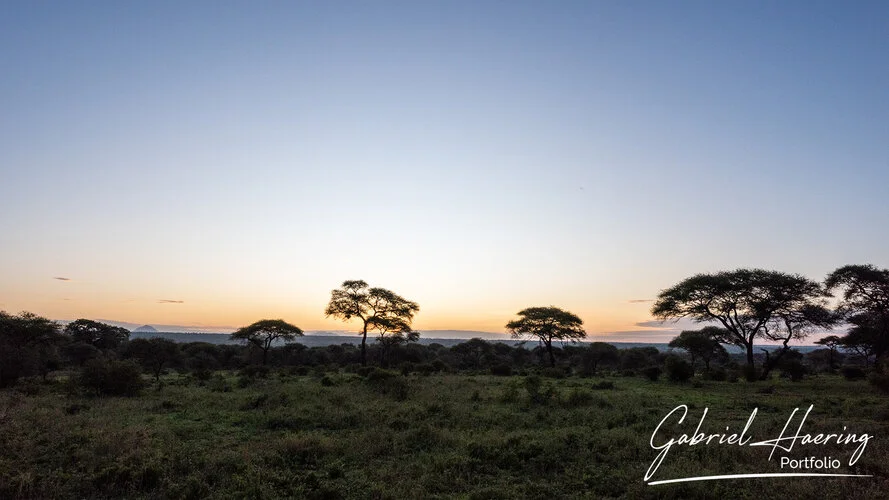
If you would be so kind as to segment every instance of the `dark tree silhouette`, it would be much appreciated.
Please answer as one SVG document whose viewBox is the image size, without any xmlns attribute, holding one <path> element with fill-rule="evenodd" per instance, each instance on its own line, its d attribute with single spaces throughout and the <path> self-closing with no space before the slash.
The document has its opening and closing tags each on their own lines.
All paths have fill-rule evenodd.
<svg viewBox="0 0 889 500">
<path fill-rule="evenodd" d="M 398 295 L 387 289 L 377 287 L 371 288 L 364 280 L 347 280 L 342 283 L 341 288 L 332 290 L 330 302 L 325 310 L 325 316 L 332 316 L 346 322 L 356 317 L 362 321 L 361 361 L 363 365 L 367 365 L 366 350 L 367 331 L 377 330 L 384 352 L 391 344 L 416 340 L 419 334 L 413 331 L 410 326 L 414 316 L 419 310 L 419 305 Z"/>
<path fill-rule="evenodd" d="M 841 338 L 835 335 L 829 335 L 814 342 L 813 344 L 825 346 L 829 349 L 828 363 L 831 370 L 835 369 L 835 360 L 837 348 L 841 345 L 842 341 Z"/>
<path fill-rule="evenodd" d="M 266 366 L 268 353 L 274 341 L 280 339 L 286 341 L 292 341 L 298 336 L 303 336 L 303 331 L 297 327 L 280 319 L 273 320 L 265 319 L 239 329 L 231 334 L 231 339 L 244 341 L 261 349 L 263 353 L 262 364 Z"/>
<path fill-rule="evenodd" d="M 527 337 L 536 337 L 546 348 L 551 366 L 555 367 L 555 358 L 553 354 L 552 342 L 555 340 L 572 342 L 586 337 L 586 333 L 582 328 L 582 320 L 572 313 L 553 306 L 547 307 L 531 307 L 518 312 L 520 318 L 509 322 L 506 327 L 511 333 L 513 338 L 519 339 Z"/>
<path fill-rule="evenodd" d="M 782 341 L 784 345 L 777 359 L 767 364 L 766 370 L 770 370 L 788 348 L 787 343 L 792 339 L 802 338 L 814 328 L 833 321 L 824 304 L 826 293 L 820 285 L 802 276 L 758 269 L 740 269 L 733 271 L 695 275 L 660 293 L 652 309 L 652 315 L 661 320 L 677 319 L 687 317 L 699 322 L 718 322 L 725 330 L 725 337 L 719 340 L 745 349 L 747 361 L 747 380 L 755 380 L 754 344 L 758 338 Z"/>
<path fill-rule="evenodd" d="M 65 327 L 64 332 L 72 337 L 73 340 L 94 346 L 95 348 L 104 350 L 109 349 L 115 349 L 121 344 L 129 339 L 130 332 L 124 328 L 112 326 L 107 324 L 86 319 L 79 319 L 70 323 Z"/>
<path fill-rule="evenodd" d="M 616 346 L 603 342 L 592 342 L 587 348 L 583 350 L 582 359 L 585 366 L 589 371 L 590 374 L 595 374 L 600 364 L 607 362 L 615 361 L 619 359 L 619 352 Z"/>
<path fill-rule="evenodd" d="M 869 314 L 859 314 L 851 317 L 849 321 L 853 326 L 849 330 L 845 336 L 841 338 L 841 344 L 844 349 L 851 351 L 863 359 L 866 369 L 869 365 L 871 356 L 877 358 L 876 353 L 878 345 L 882 342 L 881 337 L 881 333 L 877 325 L 878 321 L 874 320 Z"/>
<path fill-rule="evenodd" d="M 461 367 L 466 368 L 478 369 L 492 356 L 493 348 L 492 344 L 480 338 L 474 338 L 460 343 L 450 348 L 450 351 L 459 356 Z"/>
<path fill-rule="evenodd" d="M 725 338 L 727 331 L 721 328 L 712 326 L 708 326 L 700 330 L 690 330 L 682 331 L 679 336 L 670 341 L 668 347 L 683 349 L 689 354 L 692 368 L 694 368 L 696 360 L 699 359 L 703 361 L 705 365 L 705 370 L 709 373 L 710 363 L 713 359 L 728 358 L 727 353 L 720 343 L 720 339 Z"/>
<path fill-rule="evenodd" d="M 179 348 L 177 344 L 171 340 L 159 337 L 155 337 L 148 339 L 135 339 L 127 344 L 126 353 L 127 357 L 134 358 L 147 370 L 153 374 L 158 383 L 164 368 L 171 365 L 176 362 L 179 356 Z"/>
<path fill-rule="evenodd" d="M 889 351 L 889 269 L 881 269 L 869 265 L 846 265 L 832 272 L 825 280 L 825 286 L 829 291 L 842 290 L 842 298 L 837 311 L 851 324 L 868 329 L 869 344 L 877 361 L 876 366 L 881 369 L 880 361 Z"/>
<path fill-rule="evenodd" d="M 0 388 L 12 385 L 29 367 L 37 367 L 39 371 L 45 364 L 46 358 L 54 352 L 55 343 L 60 338 L 59 327 L 56 323 L 48 319 L 29 312 L 23 312 L 17 315 L 12 315 L 0 310 Z"/>
</svg>

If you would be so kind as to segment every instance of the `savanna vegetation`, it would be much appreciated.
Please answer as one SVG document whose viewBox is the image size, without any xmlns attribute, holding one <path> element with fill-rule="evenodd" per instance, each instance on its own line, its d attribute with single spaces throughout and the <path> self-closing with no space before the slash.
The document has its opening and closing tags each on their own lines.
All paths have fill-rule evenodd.
<svg viewBox="0 0 889 500">
<path fill-rule="evenodd" d="M 179 344 L 159 338 L 129 340 L 127 330 L 83 319 L 64 326 L 30 313 L 0 315 L 0 498 L 585 498 L 836 497 L 883 498 L 889 486 L 886 437 L 889 433 L 889 375 L 884 374 L 889 314 L 889 272 L 869 266 L 845 266 L 832 273 L 823 284 L 783 273 L 749 270 L 695 276 L 661 293 L 652 310 L 661 318 L 690 317 L 707 323 L 700 329 L 681 332 L 664 352 L 652 347 L 621 349 L 603 342 L 572 343 L 585 337 L 580 317 L 553 306 L 522 309 L 506 326 L 515 337 L 532 340 L 517 346 L 475 339 L 450 347 L 419 344 L 410 323 L 420 306 L 388 290 L 349 280 L 333 293 L 326 314 L 360 324 L 363 343 L 309 348 L 298 343 L 303 330 L 282 320 L 261 320 L 232 334 L 241 345 Z M 856 464 L 840 472 L 873 475 L 869 478 L 740 480 L 649 486 L 642 479 L 657 454 L 648 441 L 659 421 L 678 404 L 687 404 L 695 424 L 706 407 L 711 431 L 721 431 L 720 425 L 740 430 L 754 409 L 758 411 L 753 428 L 760 440 L 777 436 L 795 408 L 815 407 L 807 425 L 810 432 L 866 432 L 875 436 Z M 782 471 L 761 447 L 700 446 L 674 450 L 653 479 L 733 473 Z M 818 349 L 803 353 L 791 346 L 816 330 L 848 324 L 849 332 L 820 339 Z M 827 446 L 823 454 L 848 459 L 849 450 Z M 835 308 L 826 301 L 830 292 L 839 293 Z M 723 345 L 742 347 L 732 355 Z M 779 342 L 764 350 L 762 340 Z"/>
</svg>

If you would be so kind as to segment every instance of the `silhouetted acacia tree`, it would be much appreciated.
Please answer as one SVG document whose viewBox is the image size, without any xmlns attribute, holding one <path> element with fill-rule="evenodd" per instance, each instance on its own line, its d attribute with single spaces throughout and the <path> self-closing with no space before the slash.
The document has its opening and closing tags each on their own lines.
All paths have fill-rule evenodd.
<svg viewBox="0 0 889 500">
<path fill-rule="evenodd" d="M 817 340 L 813 344 L 827 346 L 829 354 L 828 359 L 829 367 L 832 371 L 835 367 L 835 362 L 836 352 L 837 348 L 841 345 L 841 338 L 835 335 L 830 335 Z"/>
<path fill-rule="evenodd" d="M 262 360 L 262 364 L 266 366 L 268 353 L 274 341 L 280 339 L 286 341 L 292 341 L 298 336 L 303 336 L 303 331 L 297 327 L 280 319 L 264 319 L 239 329 L 231 334 L 231 339 L 244 341 L 261 349 L 263 354 Z"/>
<path fill-rule="evenodd" d="M 126 328 L 112 326 L 107 324 L 86 319 L 79 319 L 66 325 L 64 332 L 69 335 L 75 341 L 91 345 L 98 349 L 115 349 L 121 344 L 129 339 L 130 332 Z"/>
<path fill-rule="evenodd" d="M 520 318 L 509 322 L 506 327 L 511 333 L 513 338 L 519 339 L 530 336 L 538 339 L 546 347 L 551 367 L 555 366 L 552 344 L 553 340 L 573 342 L 586 337 L 586 333 L 582 328 L 582 320 L 572 313 L 553 306 L 547 307 L 531 307 L 518 312 Z"/>
<path fill-rule="evenodd" d="M 367 331 L 377 330 L 384 349 L 389 345 L 417 339 L 419 335 L 410 328 L 413 317 L 419 310 L 419 305 L 398 295 L 387 289 L 376 287 L 371 288 L 364 280 L 347 280 L 342 283 L 341 288 L 332 290 L 330 302 L 325 310 L 325 314 L 346 321 L 357 318 L 362 321 L 361 361 L 363 365 L 367 365 L 366 350 Z"/>
<path fill-rule="evenodd" d="M 727 332 L 723 329 L 718 327 L 711 326 L 698 330 L 690 330 L 682 331 L 679 336 L 670 341 L 668 347 L 683 349 L 689 354 L 692 368 L 694 368 L 696 359 L 701 359 L 705 365 L 705 370 L 709 372 L 710 366 L 710 362 L 715 359 L 725 359 L 728 357 L 727 353 L 720 343 L 720 339 L 725 338 Z"/>
<path fill-rule="evenodd" d="M 661 320 L 676 319 L 687 317 L 700 322 L 718 322 L 725 330 L 725 336 L 719 341 L 739 346 L 745 350 L 747 361 L 746 375 L 749 381 L 755 379 L 754 346 L 758 338 L 782 341 L 783 347 L 777 359 L 767 364 L 766 370 L 770 370 L 788 348 L 787 343 L 792 339 L 802 338 L 815 327 L 826 327 L 834 321 L 824 305 L 825 292 L 820 285 L 802 276 L 758 269 L 739 269 L 734 271 L 695 275 L 660 293 L 652 309 L 652 315 Z"/>
<path fill-rule="evenodd" d="M 842 298 L 837 311 L 850 323 L 858 327 L 867 329 L 867 337 L 877 361 L 881 360 L 889 351 L 889 269 L 881 269 L 869 265 L 848 265 L 838 268 L 826 277 L 825 286 L 829 291 L 842 290 Z M 881 369 L 878 361 L 877 368 Z M 866 335 L 859 335 L 860 339 Z"/>
</svg>

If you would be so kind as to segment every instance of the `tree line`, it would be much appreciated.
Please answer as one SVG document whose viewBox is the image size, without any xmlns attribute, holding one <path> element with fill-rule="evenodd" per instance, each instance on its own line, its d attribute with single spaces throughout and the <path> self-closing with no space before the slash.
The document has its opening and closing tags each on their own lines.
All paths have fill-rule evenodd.
<svg viewBox="0 0 889 500">
<path fill-rule="evenodd" d="M 346 321 L 358 321 L 362 341 L 358 347 L 348 344 L 311 348 L 293 342 L 304 334 L 301 328 L 281 320 L 261 320 L 235 331 L 231 337 L 244 345 L 216 345 L 200 342 L 180 344 L 161 338 L 129 340 L 128 330 L 81 318 L 62 328 L 51 320 L 26 312 L 15 315 L 0 311 L 0 387 L 10 386 L 22 376 L 42 376 L 63 368 L 79 370 L 81 379 L 96 386 L 147 371 L 159 381 L 164 370 L 176 368 L 201 378 L 215 370 L 241 369 L 263 374 L 270 366 L 292 369 L 357 369 L 372 364 L 398 368 L 406 373 L 468 370 L 507 374 L 529 369 L 546 369 L 553 377 L 568 374 L 592 375 L 603 369 L 622 374 L 639 374 L 656 379 L 662 372 L 675 381 L 687 380 L 700 369 L 705 377 L 731 379 L 738 373 L 751 380 L 768 378 L 775 369 L 793 378 L 807 370 L 835 370 L 840 362 L 851 361 L 881 372 L 889 338 L 889 270 L 864 265 L 840 267 L 819 283 L 798 275 L 755 269 L 745 269 L 693 276 L 659 293 L 651 312 L 663 321 L 687 318 L 709 324 L 700 330 L 684 331 L 668 344 L 685 355 L 662 353 L 654 348 L 619 349 L 608 343 L 571 344 L 586 337 L 579 316 L 554 306 L 524 308 L 505 326 L 514 339 L 535 340 L 536 344 L 513 346 L 475 339 L 448 348 L 438 344 L 419 345 L 419 335 L 411 325 L 420 305 L 389 290 L 370 286 L 362 280 L 349 280 L 333 291 L 324 314 Z M 815 342 L 825 348 L 802 356 L 789 343 L 844 323 L 851 326 L 844 336 L 831 335 Z M 741 359 L 732 359 L 722 345 L 734 345 L 744 350 Z M 759 345 L 765 340 L 780 342 L 776 348 L 766 350 Z M 826 300 L 839 291 L 838 304 L 831 309 Z M 368 335 L 376 337 L 376 343 L 367 344 Z M 113 390 L 128 392 L 127 386 Z"/>
</svg>

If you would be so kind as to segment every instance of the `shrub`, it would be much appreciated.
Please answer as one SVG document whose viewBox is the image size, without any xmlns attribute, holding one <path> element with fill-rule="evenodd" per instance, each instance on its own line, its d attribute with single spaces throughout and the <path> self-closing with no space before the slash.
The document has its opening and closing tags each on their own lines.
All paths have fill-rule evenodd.
<svg viewBox="0 0 889 500">
<path fill-rule="evenodd" d="M 512 376 L 512 369 L 510 365 L 504 364 L 498 364 L 490 367 L 490 371 L 492 375 L 499 376 Z"/>
<path fill-rule="evenodd" d="M 546 404 L 556 393 L 551 385 L 545 390 L 543 390 L 543 380 L 538 375 L 532 375 L 525 378 L 525 388 L 530 400 L 534 404 Z"/>
<path fill-rule="evenodd" d="M 861 380 L 866 378 L 866 373 L 863 369 L 859 367 L 852 366 L 850 367 L 843 367 L 841 371 L 844 377 L 848 380 Z"/>
<path fill-rule="evenodd" d="M 689 362 L 675 356 L 671 356 L 666 359 L 665 364 L 665 369 L 667 377 L 671 382 L 677 382 L 681 383 L 690 380 L 694 375 L 694 370 Z"/>
<path fill-rule="evenodd" d="M 705 378 L 710 380 L 717 381 L 726 381 L 728 378 L 728 374 L 725 369 L 720 368 L 716 368 L 711 370 L 705 374 Z"/>
<path fill-rule="evenodd" d="M 889 374 L 879 373 L 874 373 L 870 375 L 869 380 L 870 384 L 885 393 L 889 393 Z"/>
<path fill-rule="evenodd" d="M 562 379 L 566 377 L 566 373 L 564 369 L 555 367 L 546 367 L 541 370 L 541 375 L 547 378 L 553 378 Z"/>
<path fill-rule="evenodd" d="M 132 396 L 137 394 L 144 385 L 141 375 L 141 368 L 133 362 L 101 359 L 88 360 L 82 368 L 78 378 L 79 384 L 84 389 L 97 395 L 122 396 Z"/>
<path fill-rule="evenodd" d="M 793 360 L 782 364 L 781 368 L 780 368 L 782 376 L 784 376 L 795 382 L 803 379 L 808 370 L 802 363 L 797 360 Z"/>
<path fill-rule="evenodd" d="M 657 381 L 660 376 L 662 371 L 660 367 L 656 366 L 651 366 L 642 370 L 643 375 L 650 381 Z"/>
<path fill-rule="evenodd" d="M 249 365 L 240 370 L 240 374 L 243 376 L 253 378 L 267 378 L 271 370 L 266 366 L 262 365 Z"/>
<path fill-rule="evenodd" d="M 407 399 L 408 393 L 408 385 L 404 378 L 395 372 L 378 368 L 375 368 L 367 374 L 366 383 L 381 393 L 389 395 L 400 401 Z"/>
<path fill-rule="evenodd" d="M 591 386 L 592 389 L 601 390 L 610 390 L 615 388 L 614 383 L 611 381 L 602 381 L 597 383 L 596 383 Z"/>
</svg>

